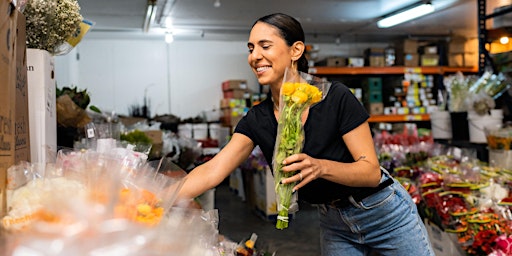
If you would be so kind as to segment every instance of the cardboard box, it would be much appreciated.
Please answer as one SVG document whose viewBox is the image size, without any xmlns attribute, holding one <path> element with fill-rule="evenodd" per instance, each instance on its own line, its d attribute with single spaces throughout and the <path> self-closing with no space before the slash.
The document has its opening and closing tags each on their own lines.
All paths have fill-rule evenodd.
<svg viewBox="0 0 512 256">
<path fill-rule="evenodd" d="M 13 164 L 14 160 L 13 154 L 14 148 L 13 144 L 14 134 L 13 120 L 14 112 L 12 100 L 14 93 L 14 87 L 13 82 L 14 72 L 12 68 L 15 56 L 14 53 L 14 39 L 12 31 L 12 22 L 9 15 L 0 15 L 0 38 L 5 39 L 0 41 L 0 91 L 3 93 L 0 93 L 0 117 L 0 217 L 5 216 L 7 211 L 7 198 L 6 194 L 7 180 L 7 169 Z M 8 9 L 10 8 L 8 2 L 4 1 L 0 1 L 0 14 L 9 13 Z"/>
<path fill-rule="evenodd" d="M 465 52 L 467 53 L 464 53 L 464 66 L 467 67 L 477 67 L 479 62 L 478 53 L 469 52 Z"/>
<path fill-rule="evenodd" d="M 423 53 L 426 54 L 438 54 L 438 51 L 437 46 L 425 46 L 424 49 Z"/>
<path fill-rule="evenodd" d="M 418 48 L 419 44 L 417 40 L 409 39 L 405 39 L 403 42 L 403 52 L 407 54 L 409 53 L 413 54 L 417 54 L 418 52 Z"/>
<path fill-rule="evenodd" d="M 277 200 L 275 191 L 274 187 L 274 179 L 270 169 L 267 165 L 263 170 L 259 171 L 255 170 L 253 173 L 253 177 L 255 196 L 255 205 L 257 214 L 261 217 L 267 220 L 271 220 L 276 219 L 278 213 L 277 208 Z"/>
<path fill-rule="evenodd" d="M 29 117 L 28 116 L 28 102 L 26 80 L 26 72 L 25 51 L 26 47 L 25 22 L 25 17 L 12 6 L 9 1 L 0 1 L 0 21 L 0 60 L 0 138 L 0 217 L 6 215 L 8 202 L 6 196 L 7 178 L 7 169 L 13 165 L 17 164 L 21 161 L 30 161 Z"/>
<path fill-rule="evenodd" d="M 451 67 L 464 67 L 464 54 L 462 53 L 449 53 L 448 56 L 448 66 Z"/>
<path fill-rule="evenodd" d="M 448 56 L 448 66 L 453 67 L 477 67 L 478 65 L 478 54 L 474 53 L 449 53 Z"/>
<path fill-rule="evenodd" d="M 380 115 L 384 113 L 384 106 L 382 102 L 376 102 L 374 103 L 367 103 L 366 106 L 367 110 L 370 115 Z"/>
<path fill-rule="evenodd" d="M 349 57 L 348 60 L 348 66 L 353 67 L 363 67 L 364 65 L 364 58 L 358 57 Z"/>
<path fill-rule="evenodd" d="M 382 67 L 386 65 L 385 60 L 385 56 L 383 55 L 379 56 L 369 56 L 368 59 L 368 65 L 372 67 Z"/>
<path fill-rule="evenodd" d="M 408 53 L 404 55 L 404 66 L 411 67 L 417 67 L 419 64 L 419 54 L 412 53 Z"/>
<path fill-rule="evenodd" d="M 365 56 L 378 55 L 384 55 L 385 50 L 384 48 L 376 47 L 372 47 L 374 48 L 369 48 L 365 49 L 364 54 L 365 52 Z"/>
<path fill-rule="evenodd" d="M 240 89 L 244 90 L 248 89 L 247 82 L 247 80 L 228 80 L 223 82 L 222 83 L 222 90 L 225 91 L 226 91 L 234 89 Z"/>
<path fill-rule="evenodd" d="M 479 43 L 477 38 L 468 39 L 463 37 L 453 37 L 448 44 L 448 52 L 449 54 L 456 53 L 464 53 L 468 52 L 473 53 L 478 53 Z"/>
<path fill-rule="evenodd" d="M 421 56 L 421 66 L 438 66 L 439 62 L 439 55 L 435 54 L 424 54 L 422 55 Z"/>
<path fill-rule="evenodd" d="M 28 93 L 27 70 L 26 55 L 27 51 L 26 46 L 26 22 L 25 17 L 21 12 L 16 12 L 16 20 L 15 67 L 16 80 L 15 87 L 16 88 L 15 97 L 15 163 L 22 161 L 31 161 L 30 153 L 29 112 L 28 106 L 29 104 Z"/>
<path fill-rule="evenodd" d="M 223 91 L 223 97 L 231 99 L 231 98 L 236 99 L 245 99 L 250 98 L 250 91 L 246 89 L 228 89 L 230 90 Z"/>
<path fill-rule="evenodd" d="M 31 161 L 33 163 L 44 163 L 53 162 L 57 151 L 57 128 L 56 105 L 56 87 L 54 73 L 54 57 L 44 50 L 34 49 L 28 48 L 27 53 L 28 96 L 29 102 Z"/>
<path fill-rule="evenodd" d="M 346 66 L 347 62 L 346 58 L 340 57 L 328 57 L 326 60 L 326 66 L 331 67 L 341 67 Z"/>
</svg>

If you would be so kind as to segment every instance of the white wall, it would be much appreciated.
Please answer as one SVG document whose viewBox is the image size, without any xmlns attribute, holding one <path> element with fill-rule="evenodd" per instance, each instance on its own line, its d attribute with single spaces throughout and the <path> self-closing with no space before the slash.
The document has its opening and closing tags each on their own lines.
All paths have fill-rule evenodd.
<svg viewBox="0 0 512 256">
<path fill-rule="evenodd" d="M 169 58 L 171 105 L 171 110 L 175 113 L 179 113 L 182 117 L 195 116 L 201 111 L 218 107 L 222 96 L 221 83 L 226 80 L 233 79 L 244 79 L 248 80 L 248 86 L 254 91 L 258 92 L 259 88 L 258 83 L 247 62 L 248 51 L 246 42 L 238 41 L 233 42 L 215 41 L 203 42 L 205 41 L 176 41 L 169 45 Z"/>
<path fill-rule="evenodd" d="M 66 55 L 56 57 L 56 78 L 58 87 L 69 86 L 76 86 L 80 89 L 87 89 L 91 96 L 91 104 L 96 106 L 105 111 L 114 111 L 120 114 L 128 114 L 129 107 L 136 103 L 142 106 L 145 92 L 150 101 L 151 115 L 173 114 L 181 118 L 195 117 L 203 111 L 219 107 L 219 102 L 222 97 L 221 85 L 222 81 L 230 79 L 247 79 L 250 88 L 257 91 L 259 86 L 247 63 L 247 49 L 246 42 L 195 41 L 181 42 L 175 42 L 169 45 L 162 40 L 148 39 L 135 39 L 131 40 L 123 39 L 85 39 L 72 51 Z"/>
<path fill-rule="evenodd" d="M 246 79 L 250 88 L 255 91 L 259 91 L 259 85 L 247 62 L 248 49 L 245 41 L 177 40 L 171 44 L 166 44 L 162 38 L 116 38 L 109 39 L 92 37 L 86 38 L 72 51 L 66 55 L 56 57 L 56 80 L 59 87 L 74 85 L 81 89 L 87 89 L 91 96 L 92 104 L 105 111 L 114 111 L 125 116 L 133 104 L 142 105 L 145 92 L 150 101 L 150 116 L 168 114 L 173 114 L 183 119 L 200 115 L 202 111 L 217 108 L 222 97 L 221 82 L 230 79 Z M 387 47 L 383 44 L 319 44 L 319 58 L 327 56 L 361 56 L 364 49 L 370 47 Z"/>
</svg>

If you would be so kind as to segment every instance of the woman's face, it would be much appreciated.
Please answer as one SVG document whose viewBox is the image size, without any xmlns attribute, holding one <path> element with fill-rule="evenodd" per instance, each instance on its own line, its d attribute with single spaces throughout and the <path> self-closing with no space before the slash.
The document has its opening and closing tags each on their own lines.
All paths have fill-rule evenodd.
<svg viewBox="0 0 512 256">
<path fill-rule="evenodd" d="M 273 26 L 263 22 L 257 22 L 253 27 L 250 33 L 248 44 L 249 53 L 248 58 L 248 62 L 256 76 L 260 84 L 265 85 L 281 85 L 286 67 L 291 66 L 291 49 L 279 33 L 278 29 Z"/>
</svg>

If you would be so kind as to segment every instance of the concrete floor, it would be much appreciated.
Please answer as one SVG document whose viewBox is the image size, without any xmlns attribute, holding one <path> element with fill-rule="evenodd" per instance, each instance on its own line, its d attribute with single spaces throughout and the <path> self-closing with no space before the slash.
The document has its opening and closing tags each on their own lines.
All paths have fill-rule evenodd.
<svg viewBox="0 0 512 256">
<path fill-rule="evenodd" d="M 276 252 L 276 256 L 286 255 L 287 256 L 311 256 L 320 255 L 319 232 L 317 210 L 315 207 L 302 203 L 299 210 L 294 216 L 287 229 L 279 230 L 275 228 L 275 222 L 264 218 L 260 216 L 245 202 L 230 189 L 228 183 L 223 183 L 215 189 L 215 208 L 218 209 L 219 217 L 219 232 L 227 238 L 235 242 L 244 241 L 250 237 L 252 233 L 256 233 L 258 237 L 256 244 L 256 248 L 268 252 Z"/>
</svg>

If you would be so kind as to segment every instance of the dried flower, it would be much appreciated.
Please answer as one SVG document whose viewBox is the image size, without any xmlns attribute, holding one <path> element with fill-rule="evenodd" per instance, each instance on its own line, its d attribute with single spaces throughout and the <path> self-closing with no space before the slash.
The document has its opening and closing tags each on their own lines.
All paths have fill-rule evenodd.
<svg viewBox="0 0 512 256">
<path fill-rule="evenodd" d="M 27 47 L 45 50 L 54 54 L 57 48 L 61 45 L 76 32 L 83 18 L 80 13 L 80 8 L 77 0 L 29 0 L 26 5 L 23 13 L 26 17 L 26 27 Z"/>
</svg>

